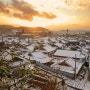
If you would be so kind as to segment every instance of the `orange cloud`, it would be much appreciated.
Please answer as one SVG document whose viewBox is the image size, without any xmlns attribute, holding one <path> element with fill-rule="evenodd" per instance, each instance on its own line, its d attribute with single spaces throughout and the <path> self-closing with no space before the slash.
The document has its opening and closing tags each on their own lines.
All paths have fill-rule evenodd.
<svg viewBox="0 0 90 90">
<path fill-rule="evenodd" d="M 57 16 L 51 13 L 41 12 L 43 13 L 38 14 L 40 17 L 52 19 L 56 17 Z"/>
<path fill-rule="evenodd" d="M 76 6 L 75 9 L 76 7 L 87 8 L 89 5 L 90 7 L 90 0 L 64 0 L 64 2 L 68 5 Z"/>
<path fill-rule="evenodd" d="M 26 20 L 32 21 L 33 20 L 33 16 L 37 16 L 43 18 L 51 19 L 56 18 L 56 15 L 52 14 L 53 13 L 41 12 L 41 13 L 35 10 L 34 9 L 32 5 L 28 4 L 28 3 L 21 0 L 12 0 L 12 3 L 10 5 L 4 4 L 4 3 L 0 1 L 0 13 L 6 14 L 6 15 L 15 17 Z"/>
</svg>

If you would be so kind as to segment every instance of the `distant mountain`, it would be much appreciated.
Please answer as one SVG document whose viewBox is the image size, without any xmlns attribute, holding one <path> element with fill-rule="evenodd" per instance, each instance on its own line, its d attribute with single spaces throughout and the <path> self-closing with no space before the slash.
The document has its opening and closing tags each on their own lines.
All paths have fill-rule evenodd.
<svg viewBox="0 0 90 90">
<path fill-rule="evenodd" d="M 16 27 L 8 25 L 0 25 L 0 34 L 3 34 L 1 33 L 6 34 L 12 34 L 13 32 L 13 30 L 22 31 L 26 32 L 24 33 L 31 32 L 49 32 L 49 30 L 45 28 L 41 27 L 23 27 L 25 26 L 20 27 Z"/>
<path fill-rule="evenodd" d="M 14 27 L 9 25 L 0 25 L 0 32 L 1 36 L 3 34 L 11 34 L 12 33 L 12 29 L 14 29 Z"/>
<path fill-rule="evenodd" d="M 43 31 L 41 32 L 50 31 L 48 29 L 41 27 L 19 27 L 16 29 L 23 30 L 26 32 L 28 31 L 29 32 L 38 32 Z"/>
</svg>

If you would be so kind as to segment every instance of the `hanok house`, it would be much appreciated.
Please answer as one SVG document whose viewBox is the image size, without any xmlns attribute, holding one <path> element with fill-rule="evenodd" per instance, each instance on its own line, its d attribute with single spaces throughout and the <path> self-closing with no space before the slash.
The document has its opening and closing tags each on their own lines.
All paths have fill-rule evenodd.
<svg viewBox="0 0 90 90">
<path fill-rule="evenodd" d="M 39 62 L 43 64 L 45 64 L 51 61 L 53 59 L 49 57 L 42 52 L 38 51 L 31 53 L 32 57 L 29 59 L 32 60 Z"/>
<path fill-rule="evenodd" d="M 32 44 L 30 45 L 29 45 L 25 48 L 27 48 L 29 52 L 33 52 L 35 48 L 35 45 L 37 44 Z M 38 47 L 38 44 L 37 45 Z"/>
<path fill-rule="evenodd" d="M 80 44 L 79 40 L 75 39 L 69 39 L 67 43 L 67 45 L 79 45 Z"/>
<path fill-rule="evenodd" d="M 55 46 L 59 48 L 63 48 L 63 44 L 59 42 L 58 42 L 54 44 L 56 45 Z"/>
<path fill-rule="evenodd" d="M 77 61 L 79 62 L 83 62 L 84 64 L 85 60 L 85 54 L 84 56 L 81 52 L 77 51 L 64 50 L 57 50 L 54 54 L 55 57 L 58 58 L 69 58 L 67 57 L 71 58 L 79 60 Z"/>
<path fill-rule="evenodd" d="M 57 47 L 54 47 L 48 44 L 47 44 L 42 48 L 46 51 L 43 52 L 49 55 L 47 56 L 50 56 L 56 51 Z"/>
<path fill-rule="evenodd" d="M 90 52 L 90 44 L 88 45 L 85 46 L 85 47 L 88 51 L 89 49 L 89 54 Z"/>
<path fill-rule="evenodd" d="M 66 59 L 58 60 L 57 64 L 54 60 L 55 63 L 50 66 L 52 67 L 59 72 L 56 73 L 59 73 L 63 75 L 73 79 L 76 78 L 82 67 L 83 63 L 78 63 L 80 62 L 75 61 L 75 59 L 71 58 L 64 58 Z"/>
</svg>

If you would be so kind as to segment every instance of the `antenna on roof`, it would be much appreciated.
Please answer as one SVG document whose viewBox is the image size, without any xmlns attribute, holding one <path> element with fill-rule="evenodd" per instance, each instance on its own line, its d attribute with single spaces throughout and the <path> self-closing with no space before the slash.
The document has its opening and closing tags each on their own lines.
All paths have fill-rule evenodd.
<svg viewBox="0 0 90 90">
<path fill-rule="evenodd" d="M 68 41 L 69 34 L 69 30 L 67 28 L 66 33 L 66 37 Z"/>
</svg>

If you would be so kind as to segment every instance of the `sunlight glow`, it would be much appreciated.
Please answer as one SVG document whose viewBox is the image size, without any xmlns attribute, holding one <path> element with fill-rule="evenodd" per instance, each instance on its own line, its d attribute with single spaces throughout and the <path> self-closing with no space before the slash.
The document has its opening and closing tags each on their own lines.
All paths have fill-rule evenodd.
<svg viewBox="0 0 90 90">
<path fill-rule="evenodd" d="M 74 25 L 79 26 L 77 25 L 86 26 L 84 25 L 88 26 L 87 25 L 90 21 L 90 14 L 89 10 L 90 6 L 90 0 L 23 0 L 26 2 L 31 5 L 32 5 L 33 9 L 39 12 L 54 13 L 52 14 L 56 15 L 56 18 L 53 18 L 51 19 L 35 16 L 34 15 L 32 21 L 28 20 L 24 20 L 23 18 L 13 17 L 13 16 L 11 17 L 5 14 L 1 14 L 0 12 L 0 24 L 6 24 L 17 25 L 21 26 L 36 27 L 40 26 L 41 27 L 45 27 L 49 28 L 53 26 L 59 29 L 57 26 L 61 26 L 62 24 L 63 28 L 65 26 L 66 28 L 66 25 L 72 26 Z M 10 10 L 12 10 L 11 8 Z M 12 12 L 14 12 L 13 10 Z"/>
</svg>

